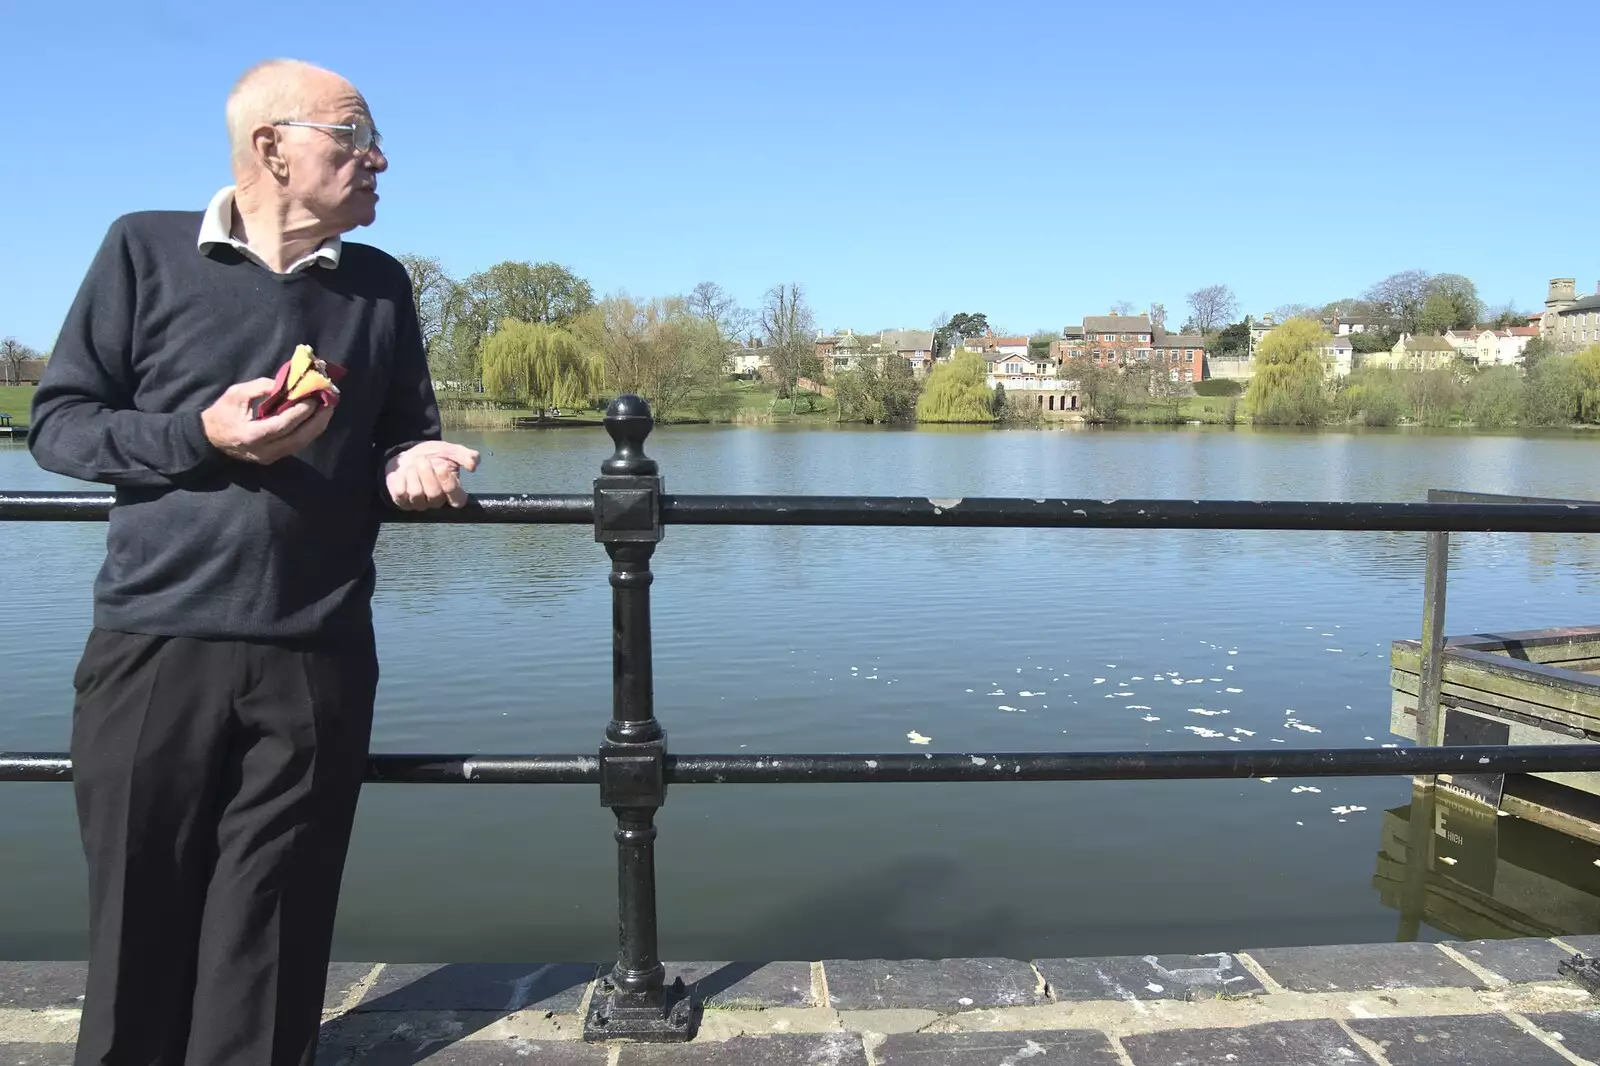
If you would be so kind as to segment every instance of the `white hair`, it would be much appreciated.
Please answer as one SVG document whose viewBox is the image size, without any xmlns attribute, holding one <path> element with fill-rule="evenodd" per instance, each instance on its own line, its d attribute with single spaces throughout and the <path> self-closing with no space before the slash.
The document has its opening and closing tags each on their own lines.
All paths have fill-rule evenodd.
<svg viewBox="0 0 1600 1066">
<path fill-rule="evenodd" d="M 244 73 L 233 86 L 226 100 L 226 122 L 234 169 L 248 169 L 254 154 L 251 134 L 259 125 L 280 121 L 300 120 L 307 105 L 305 87 L 308 75 L 322 75 L 332 73 L 309 63 L 292 59 L 270 59 L 257 64 Z"/>
</svg>

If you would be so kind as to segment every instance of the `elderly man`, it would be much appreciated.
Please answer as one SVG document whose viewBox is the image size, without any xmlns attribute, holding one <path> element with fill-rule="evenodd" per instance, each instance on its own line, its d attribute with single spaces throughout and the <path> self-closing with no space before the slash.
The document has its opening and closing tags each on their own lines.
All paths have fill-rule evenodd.
<svg viewBox="0 0 1600 1066">
<path fill-rule="evenodd" d="M 88 979 L 77 1052 L 79 1066 L 302 1066 L 313 1063 L 339 887 L 370 735 L 378 668 L 372 626 L 373 550 L 383 508 L 419 509 L 466 503 L 458 471 L 476 469 L 477 453 L 443 440 L 407 273 L 392 256 L 339 236 L 375 220 L 378 176 L 388 167 L 365 99 L 340 76 L 296 61 L 269 61 L 246 73 L 225 107 L 235 181 L 202 211 L 133 213 L 114 221 L 71 308 L 34 400 L 30 448 L 44 469 L 116 487 L 105 561 L 95 582 L 93 626 L 76 672 L 71 748 L 90 895 Z M 268 416 L 254 408 L 299 344 L 344 371 L 336 387 Z"/>
</svg>

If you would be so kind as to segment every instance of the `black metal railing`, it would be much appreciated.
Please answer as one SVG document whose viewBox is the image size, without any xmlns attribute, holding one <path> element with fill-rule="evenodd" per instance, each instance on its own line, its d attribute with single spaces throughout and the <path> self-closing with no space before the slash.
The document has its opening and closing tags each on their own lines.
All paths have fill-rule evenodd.
<svg viewBox="0 0 1600 1066">
<path fill-rule="evenodd" d="M 585 1018 L 585 1039 L 685 1040 L 694 1032 L 697 1010 L 680 981 L 668 985 L 658 951 L 654 857 L 655 817 L 671 784 L 1136 780 L 1512 773 L 1600 770 L 1600 744 L 1478 746 L 1208 751 L 876 753 L 862 754 L 669 754 L 665 731 L 654 715 L 650 600 L 651 560 L 668 524 L 770 525 L 1473 532 L 1600 533 L 1600 504 L 1573 503 L 1213 501 L 789 496 L 665 495 L 657 464 L 643 452 L 653 421 L 645 401 L 624 395 L 609 406 L 604 424 L 615 445 L 590 493 L 476 495 L 465 508 L 387 515 L 393 522 L 589 524 L 611 559 L 613 666 L 612 713 L 596 754 L 374 754 L 368 760 L 367 781 L 380 783 L 599 784 L 600 802 L 615 813 L 618 850 L 619 944 L 617 959 Z M 0 521 L 94 521 L 107 519 L 114 497 L 105 493 L 0 492 Z M 0 753 L 0 781 L 68 781 L 71 759 L 60 753 Z"/>
</svg>

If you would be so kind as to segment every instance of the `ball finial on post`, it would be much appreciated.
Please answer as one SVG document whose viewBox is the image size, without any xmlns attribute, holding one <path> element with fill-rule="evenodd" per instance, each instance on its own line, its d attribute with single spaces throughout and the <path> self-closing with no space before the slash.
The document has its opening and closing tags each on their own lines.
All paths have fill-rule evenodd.
<svg viewBox="0 0 1600 1066">
<path fill-rule="evenodd" d="M 644 443 L 654 424 L 648 403 L 642 398 L 633 394 L 625 394 L 615 398 L 607 407 L 603 424 L 615 445 L 615 454 L 602 463 L 602 474 L 617 476 L 650 476 L 658 473 L 658 464 L 644 454 Z"/>
</svg>

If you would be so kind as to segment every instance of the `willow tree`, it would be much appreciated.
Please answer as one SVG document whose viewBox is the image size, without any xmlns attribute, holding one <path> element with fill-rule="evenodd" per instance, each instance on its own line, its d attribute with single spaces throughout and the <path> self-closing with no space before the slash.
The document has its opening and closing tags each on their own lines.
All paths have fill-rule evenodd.
<svg viewBox="0 0 1600 1066">
<path fill-rule="evenodd" d="M 1317 321 L 1301 318 L 1288 321 L 1270 331 L 1261 341 L 1255 358 L 1256 368 L 1245 397 L 1246 408 L 1254 421 L 1266 424 L 1318 425 L 1324 418 L 1327 406 L 1324 384 L 1325 371 L 1322 352 L 1329 338 Z"/>
<path fill-rule="evenodd" d="M 482 358 L 485 387 L 492 393 L 527 397 L 531 406 L 542 414 L 548 407 L 582 407 L 603 385 L 602 362 L 587 352 L 565 329 L 545 323 L 532 323 L 507 319 L 482 344 Z"/>
<path fill-rule="evenodd" d="M 950 361 L 937 364 L 928 375 L 916 407 L 917 421 L 932 423 L 988 423 L 993 421 L 992 392 L 986 383 L 986 364 L 981 354 L 963 349 Z"/>
</svg>

